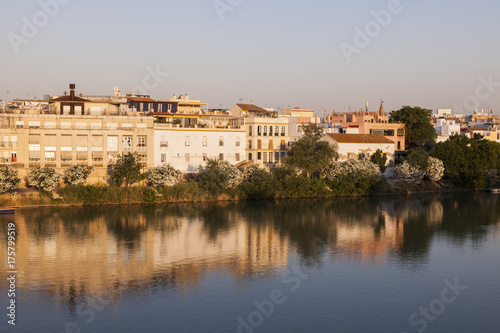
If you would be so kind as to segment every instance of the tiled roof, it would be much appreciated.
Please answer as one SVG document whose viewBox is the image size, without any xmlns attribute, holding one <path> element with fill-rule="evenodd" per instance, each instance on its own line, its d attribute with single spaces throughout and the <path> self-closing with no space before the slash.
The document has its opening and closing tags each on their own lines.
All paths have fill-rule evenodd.
<svg viewBox="0 0 500 333">
<path fill-rule="evenodd" d="M 127 96 L 127 99 L 132 101 L 135 102 L 142 102 L 153 103 L 157 103 L 159 102 L 148 97 L 133 97 Z"/>
<path fill-rule="evenodd" d="M 272 113 L 271 112 L 264 109 L 255 105 L 251 104 L 237 104 L 242 110 L 250 112 L 268 113 Z"/>
<path fill-rule="evenodd" d="M 385 144 L 386 143 L 395 144 L 394 142 L 380 134 L 326 134 L 332 139 L 339 143 L 381 143 Z"/>
</svg>

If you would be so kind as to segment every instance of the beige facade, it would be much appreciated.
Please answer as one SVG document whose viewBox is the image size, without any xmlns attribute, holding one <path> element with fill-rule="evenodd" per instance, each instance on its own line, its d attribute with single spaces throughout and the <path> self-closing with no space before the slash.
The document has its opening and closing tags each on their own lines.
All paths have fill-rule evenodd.
<svg viewBox="0 0 500 333">
<path fill-rule="evenodd" d="M 272 164 L 281 163 L 282 158 L 286 156 L 290 142 L 289 123 L 289 118 L 285 117 L 274 118 L 270 117 L 249 117 L 245 119 L 245 124 L 247 140 L 247 160 L 256 164 Z"/>
<path fill-rule="evenodd" d="M 107 178 L 107 167 L 115 161 L 118 155 L 136 151 L 142 156 L 145 169 L 154 166 L 153 136 L 153 118 L 136 116 L 79 116 L 47 114 L 0 114 L 0 139 L 3 140 L 0 146 L 0 164 L 9 164 L 18 169 L 22 177 L 26 176 L 29 169 L 36 166 L 49 167 L 55 167 L 60 174 L 69 166 L 77 164 L 93 166 L 97 169 L 90 175 L 89 182 L 104 182 Z"/>
</svg>

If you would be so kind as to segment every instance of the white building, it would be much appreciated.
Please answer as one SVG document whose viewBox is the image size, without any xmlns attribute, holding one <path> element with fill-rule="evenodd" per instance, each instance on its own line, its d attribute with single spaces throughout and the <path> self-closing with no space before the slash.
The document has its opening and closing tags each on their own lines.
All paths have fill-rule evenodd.
<svg viewBox="0 0 500 333">
<path fill-rule="evenodd" d="M 396 143 L 380 134 L 325 134 L 324 140 L 337 147 L 340 161 L 344 161 L 350 159 L 357 159 L 368 158 L 372 155 L 379 149 L 386 155 L 389 166 L 393 165 Z"/>
<path fill-rule="evenodd" d="M 175 168 L 185 173 L 196 173 L 200 165 L 206 165 L 205 161 L 209 158 L 214 158 L 227 161 L 233 165 L 236 165 L 246 160 L 245 147 L 245 132 L 244 128 L 232 128 L 222 129 L 193 127 L 185 128 L 170 124 L 155 124 L 154 135 L 154 165 L 157 166 L 167 163 L 171 164 Z"/>
<path fill-rule="evenodd" d="M 461 127 L 460 124 L 458 124 L 453 120 L 438 119 L 435 126 L 434 127 L 437 133 L 446 138 L 448 138 L 454 135 L 458 135 L 462 132 L 460 131 Z"/>
</svg>

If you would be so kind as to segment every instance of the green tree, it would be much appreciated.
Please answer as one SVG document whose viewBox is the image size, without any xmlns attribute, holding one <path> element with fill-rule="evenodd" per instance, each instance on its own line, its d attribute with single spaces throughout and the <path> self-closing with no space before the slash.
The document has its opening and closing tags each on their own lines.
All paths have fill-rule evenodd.
<svg viewBox="0 0 500 333">
<path fill-rule="evenodd" d="M 124 183 L 126 188 L 130 185 L 146 178 L 148 174 L 141 174 L 141 159 L 140 155 L 136 152 L 132 153 L 128 153 L 123 155 L 119 155 L 116 163 L 110 167 L 110 177 L 113 183 L 121 187 Z"/>
<path fill-rule="evenodd" d="M 437 143 L 432 152 L 432 156 L 438 158 L 443 162 L 445 169 L 445 176 L 449 178 L 455 178 L 461 186 L 480 188 L 485 185 L 486 175 L 490 170 L 498 170 L 500 167 L 500 144 L 484 139 L 480 136 L 476 136 L 469 138 L 464 135 L 457 135 L 452 137 L 448 141 Z"/>
<path fill-rule="evenodd" d="M 415 147 L 409 150 L 409 154 L 406 160 L 409 163 L 413 166 L 421 169 L 422 170 L 426 170 L 429 164 L 429 154 L 423 149 L 419 147 Z"/>
<path fill-rule="evenodd" d="M 307 126 L 302 137 L 291 145 L 288 156 L 284 160 L 285 164 L 296 167 L 306 172 L 307 176 L 317 175 L 329 165 L 332 160 L 338 160 L 338 154 L 335 149 L 327 142 L 322 140 L 323 136 L 323 129 L 314 127 Z"/>
<path fill-rule="evenodd" d="M 390 123 L 405 123 L 405 140 L 407 148 L 422 147 L 432 148 L 437 137 L 437 134 L 431 122 L 432 116 L 432 110 L 428 109 L 424 109 L 417 107 L 403 106 L 400 110 L 394 111 L 390 114 Z"/>
<path fill-rule="evenodd" d="M 371 162 L 379 166 L 381 172 L 384 173 L 387 167 L 387 156 L 382 153 L 384 152 L 380 149 L 377 149 L 375 153 L 370 157 Z"/>
<path fill-rule="evenodd" d="M 199 168 L 198 177 L 202 188 L 214 196 L 218 196 L 225 190 L 229 188 L 233 188 L 239 185 L 243 179 L 243 173 L 226 161 L 221 161 L 215 158 L 208 158 L 205 166 Z"/>
</svg>

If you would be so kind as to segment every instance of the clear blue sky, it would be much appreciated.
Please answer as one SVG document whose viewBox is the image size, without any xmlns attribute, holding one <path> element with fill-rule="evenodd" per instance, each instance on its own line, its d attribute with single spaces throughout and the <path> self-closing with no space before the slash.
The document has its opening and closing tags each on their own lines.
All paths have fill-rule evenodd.
<svg viewBox="0 0 500 333">
<path fill-rule="evenodd" d="M 447 108 L 475 100 L 480 102 L 479 108 L 494 107 L 496 114 L 500 114 L 500 87 L 483 88 L 477 97 L 478 77 L 492 75 L 494 82 L 500 82 L 500 19 L 500 2 L 496 0 L 401 0 L 400 14 L 393 14 L 389 24 L 376 33 L 368 45 L 352 56 L 352 61 L 348 63 L 340 47 L 342 42 L 354 45 L 355 27 L 363 28 L 373 20 L 372 11 L 387 10 L 389 1 L 373 0 L 219 0 L 219 3 L 236 4 L 231 11 L 225 11 L 221 20 L 214 6 L 214 0 L 142 1 L 65 0 L 58 13 L 44 22 L 39 1 L 2 0 L 0 15 L 0 51 L 1 67 L 0 98 L 5 99 L 8 90 L 10 99 L 32 97 L 33 93 L 40 98 L 45 94 L 59 94 L 68 89 L 68 83 L 77 83 L 77 93 L 103 95 L 112 93 L 113 86 L 119 86 L 124 93 L 141 84 L 148 73 L 147 66 L 169 73 L 162 81 L 147 92 L 154 98 L 166 98 L 174 94 L 188 94 L 209 103 L 211 107 L 230 107 L 241 99 L 263 106 L 314 108 L 318 113 L 362 108 L 367 100 L 374 110 L 384 98 L 387 111 L 398 109 L 403 105 L 416 105 L 430 109 Z M 41 21 L 39 31 L 17 46 L 19 53 L 15 52 L 11 41 L 13 34 L 23 37 L 23 17 L 33 23 L 35 15 Z"/>
</svg>

